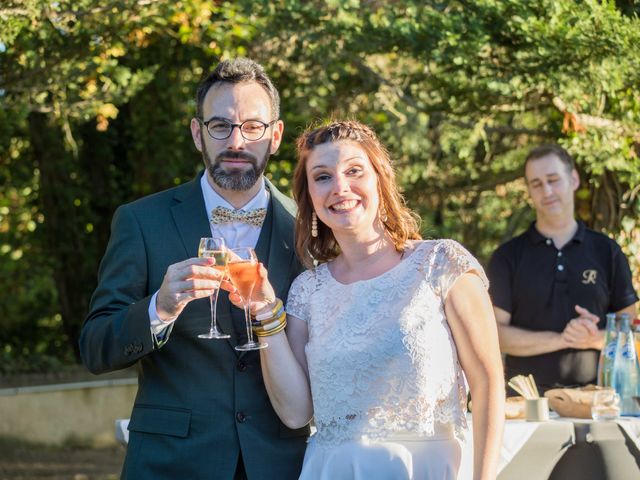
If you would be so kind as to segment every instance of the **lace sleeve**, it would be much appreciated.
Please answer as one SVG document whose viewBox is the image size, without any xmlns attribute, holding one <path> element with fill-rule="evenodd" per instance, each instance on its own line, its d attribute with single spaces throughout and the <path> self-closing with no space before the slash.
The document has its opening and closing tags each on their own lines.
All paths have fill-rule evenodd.
<svg viewBox="0 0 640 480">
<path fill-rule="evenodd" d="M 287 314 L 294 316 L 308 323 L 309 315 L 309 307 L 311 295 L 315 284 L 314 277 L 315 279 L 314 271 L 308 270 L 299 275 L 292 283 L 289 292 L 286 304 L 286 310 Z"/>
<path fill-rule="evenodd" d="M 459 243 L 453 240 L 448 239 L 440 241 L 438 245 L 434 248 L 432 258 L 432 272 L 434 280 L 434 287 L 444 301 L 450 289 L 461 275 L 468 272 L 478 275 L 484 284 L 485 289 L 488 289 L 489 282 L 482 267 L 475 257 Z"/>
</svg>

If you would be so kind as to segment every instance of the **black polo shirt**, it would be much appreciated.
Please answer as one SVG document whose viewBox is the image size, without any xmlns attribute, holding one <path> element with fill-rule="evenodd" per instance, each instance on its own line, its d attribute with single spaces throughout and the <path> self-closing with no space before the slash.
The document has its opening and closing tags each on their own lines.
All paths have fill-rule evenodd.
<svg viewBox="0 0 640 480">
<path fill-rule="evenodd" d="M 558 250 L 552 240 L 540 235 L 533 222 L 527 231 L 500 246 L 492 256 L 487 272 L 490 282 L 490 293 L 494 305 L 510 313 L 511 317 L 510 325 L 530 330 L 561 332 L 572 318 L 578 317 L 574 305 L 580 305 L 601 318 L 598 328 L 605 329 L 605 313 L 620 310 L 638 301 L 638 297 L 633 288 L 628 261 L 618 244 L 605 235 L 586 228 L 582 222 L 578 222 L 578 228 L 574 236 L 562 249 Z M 524 357 L 505 355 L 505 375 L 507 379 L 518 374 L 533 374 L 538 384 L 544 389 L 559 385 L 582 385 L 596 381 L 599 350 L 586 350 L 567 349 L 546 354 Z"/>
</svg>

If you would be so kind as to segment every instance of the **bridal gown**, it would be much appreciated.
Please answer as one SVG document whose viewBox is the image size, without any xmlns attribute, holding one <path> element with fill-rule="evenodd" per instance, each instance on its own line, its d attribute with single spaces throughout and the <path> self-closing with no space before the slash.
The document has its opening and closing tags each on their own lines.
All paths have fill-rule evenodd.
<svg viewBox="0 0 640 480">
<path fill-rule="evenodd" d="M 400 263 L 388 271 L 372 279 L 343 284 L 334 279 L 326 263 L 300 275 L 292 284 L 287 303 L 287 313 L 307 322 L 309 335 L 306 351 L 317 432 L 309 439 L 300 480 L 403 480 L 444 480 L 456 478 L 460 463 L 462 438 L 467 427 L 465 419 L 467 389 L 444 309 L 446 294 L 459 276 L 470 271 L 479 275 L 487 287 L 488 282 L 478 261 L 454 240 L 417 241 Z"/>
</svg>

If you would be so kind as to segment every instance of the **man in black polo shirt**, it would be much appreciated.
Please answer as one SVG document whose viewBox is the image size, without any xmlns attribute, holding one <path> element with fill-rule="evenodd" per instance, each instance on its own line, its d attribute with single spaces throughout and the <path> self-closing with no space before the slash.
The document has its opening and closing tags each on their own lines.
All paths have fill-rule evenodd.
<svg viewBox="0 0 640 480">
<path fill-rule="evenodd" d="M 567 151 L 556 145 L 545 145 L 532 150 L 525 161 L 525 178 L 531 201 L 536 212 L 536 220 L 527 231 L 500 246 L 493 255 L 488 268 L 491 294 L 498 326 L 501 350 L 506 354 L 505 365 L 506 379 L 518 374 L 532 374 L 542 391 L 560 385 L 571 386 L 595 383 L 599 354 L 603 341 L 604 316 L 608 312 L 627 312 L 635 317 L 638 298 L 632 285 L 629 264 L 619 246 L 607 236 L 589 229 L 574 217 L 574 193 L 579 185 L 579 178 L 572 158 Z"/>
</svg>

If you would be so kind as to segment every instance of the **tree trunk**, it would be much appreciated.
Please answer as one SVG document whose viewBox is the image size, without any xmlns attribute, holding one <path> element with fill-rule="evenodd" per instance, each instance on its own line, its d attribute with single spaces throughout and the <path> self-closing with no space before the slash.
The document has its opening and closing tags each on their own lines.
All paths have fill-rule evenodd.
<svg viewBox="0 0 640 480">
<path fill-rule="evenodd" d="M 39 169 L 39 207 L 45 219 L 39 240 L 43 243 L 43 250 L 50 252 L 57 297 L 62 320 L 62 328 L 78 360 L 79 358 L 78 339 L 81 326 L 87 307 L 87 285 L 94 284 L 94 279 L 88 275 L 85 259 L 84 231 L 80 208 L 74 202 L 85 200 L 78 193 L 78 186 L 74 181 L 79 175 L 75 172 L 77 163 L 70 152 L 65 148 L 62 131 L 51 118 L 42 113 L 31 113 L 28 118 L 30 135 L 35 167 Z M 90 274 L 95 276 L 95 270 Z"/>
</svg>

